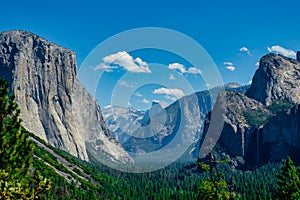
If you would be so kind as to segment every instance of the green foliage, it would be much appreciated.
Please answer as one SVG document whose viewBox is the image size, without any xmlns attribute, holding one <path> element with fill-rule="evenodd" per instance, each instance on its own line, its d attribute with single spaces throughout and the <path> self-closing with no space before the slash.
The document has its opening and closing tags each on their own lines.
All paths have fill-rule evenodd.
<svg viewBox="0 0 300 200">
<path fill-rule="evenodd" d="M 283 111 L 285 111 L 289 109 L 294 105 L 288 102 L 278 100 L 278 101 L 273 102 L 270 106 L 266 107 L 266 109 L 258 108 L 259 109 L 250 110 L 246 111 L 243 113 L 246 120 L 252 127 L 259 128 L 265 125 L 270 119 L 270 118 L 279 113 Z"/>
<path fill-rule="evenodd" d="M 0 78 L 0 199 L 36 199 L 41 197 L 43 192 L 44 192 L 48 189 L 50 184 L 49 180 L 43 178 L 37 171 L 31 170 L 33 155 L 33 145 L 26 134 L 21 131 L 21 120 L 19 119 L 20 111 L 14 99 L 14 96 L 9 96 L 9 84 L 4 80 Z"/>
<path fill-rule="evenodd" d="M 299 200 L 300 198 L 300 184 L 299 169 L 296 168 L 293 164 L 293 162 L 290 157 L 288 157 L 285 162 L 285 163 L 281 168 L 281 173 L 277 175 L 278 180 L 277 182 L 278 190 L 276 194 L 275 195 L 276 198 L 282 200 Z"/>
<path fill-rule="evenodd" d="M 175 163 L 163 169 L 153 172 L 138 174 L 123 173 L 106 167 L 90 156 L 91 163 L 85 162 L 51 146 L 36 136 L 27 132 L 21 128 L 19 116 L 20 112 L 13 96 L 8 97 L 8 84 L 0 79 L 0 199 L 107 199 L 184 199 L 233 199 L 237 198 L 251 200 L 262 199 L 267 200 L 273 198 L 275 191 L 278 199 L 299 199 L 299 170 L 292 166 L 292 162 L 287 160 L 277 181 L 275 174 L 279 172 L 279 164 L 269 164 L 253 171 L 233 171 L 227 163 L 228 159 L 215 161 L 216 165 L 210 174 L 211 165 L 204 163 L 200 166 L 207 172 L 199 172 L 195 164 Z M 277 103 L 268 107 L 270 113 L 264 110 L 260 113 L 250 112 L 248 119 L 256 126 L 261 126 L 274 114 L 290 108 L 288 104 L 282 103 Z M 30 141 L 28 135 L 38 140 L 70 163 L 71 170 L 58 161 L 51 153 Z M 86 181 L 78 176 L 84 173 L 88 174 L 92 179 L 85 177 Z M 67 178 L 60 175 L 56 171 L 62 172 Z M 257 121 L 260 115 L 263 119 Z M 276 181 L 279 188 L 276 188 Z"/>
<path fill-rule="evenodd" d="M 221 179 L 222 180 L 211 181 L 207 180 L 203 180 L 200 184 L 199 188 L 198 189 L 198 195 L 197 199 L 202 200 L 217 200 L 230 199 L 230 192 L 228 191 L 228 187 L 226 181 Z"/>
<path fill-rule="evenodd" d="M 56 150 L 59 154 L 69 158 L 73 164 L 80 167 L 85 172 L 87 171 L 97 183 L 97 185 L 91 183 L 75 177 L 74 174 L 69 176 L 76 178 L 75 182 L 69 182 L 61 176 L 55 172 L 53 168 L 45 164 L 43 160 L 35 158 L 33 167 L 41 172 L 42 175 L 53 182 L 52 186 L 49 192 L 44 195 L 46 199 L 103 199 L 152 199 L 156 200 L 165 199 L 183 199 L 187 200 L 196 199 L 197 197 L 199 183 L 210 178 L 209 172 L 199 172 L 195 163 L 175 163 L 163 169 L 153 172 L 138 174 L 123 173 L 105 166 L 90 156 L 91 163 L 84 162 L 60 150 Z M 262 199 L 267 200 L 271 199 L 271 194 L 275 192 L 276 179 L 275 175 L 280 169 L 279 165 L 271 164 L 262 167 L 253 171 L 241 172 L 243 171 L 232 171 L 226 160 L 222 160 L 215 168 L 216 180 L 218 180 L 218 176 L 223 175 L 219 178 L 227 183 L 225 191 L 229 191 L 229 186 L 234 186 L 232 190 L 241 195 L 240 199 L 251 200 Z M 48 162 L 58 162 L 53 156 L 53 160 Z M 222 184 L 220 181 L 217 187 L 221 188 Z M 47 154 L 50 152 L 39 151 L 43 154 Z M 232 176 L 234 180 L 234 184 L 231 183 Z M 36 146 L 35 151 L 41 147 Z M 48 155 L 48 156 L 51 160 L 52 156 Z M 232 198 L 235 198 L 232 192 Z M 59 166 L 57 163 L 53 165 Z"/>
<path fill-rule="evenodd" d="M 290 108 L 294 105 L 288 102 L 278 100 L 278 101 L 273 102 L 270 106 L 267 107 L 267 109 L 269 109 L 273 114 L 277 114 L 285 110 L 291 109 Z"/>
<path fill-rule="evenodd" d="M 273 115 L 272 113 L 268 111 L 261 108 L 259 108 L 255 110 L 250 110 L 246 111 L 243 113 L 246 120 L 249 124 L 251 126 L 256 128 L 260 128 L 260 127 L 265 125 Z"/>
<path fill-rule="evenodd" d="M 224 164 L 230 162 L 230 159 L 218 160 L 213 160 L 213 157 L 211 152 L 208 156 L 209 157 L 208 164 L 203 163 L 199 163 L 200 167 L 205 171 L 209 172 L 210 176 L 210 180 L 202 180 L 198 188 L 198 194 L 197 199 L 210 200 L 214 200 L 233 199 L 238 196 L 235 192 L 232 191 L 232 187 L 228 186 L 227 182 L 223 179 L 223 175 L 220 171 L 216 171 L 214 174 L 213 164 Z"/>
</svg>

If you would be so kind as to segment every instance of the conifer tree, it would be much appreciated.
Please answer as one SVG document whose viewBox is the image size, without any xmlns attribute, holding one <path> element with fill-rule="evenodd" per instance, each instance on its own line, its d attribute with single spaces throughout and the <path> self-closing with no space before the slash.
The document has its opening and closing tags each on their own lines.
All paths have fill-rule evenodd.
<svg viewBox="0 0 300 200">
<path fill-rule="evenodd" d="M 277 175 L 278 180 L 277 182 L 277 186 L 278 190 L 275 196 L 276 199 L 285 200 L 299 200 L 300 198 L 300 184 L 299 169 L 298 169 L 294 166 L 293 162 L 290 157 L 288 157 L 285 162 L 285 163 L 281 168 L 281 173 Z"/>
<path fill-rule="evenodd" d="M 229 159 L 215 161 L 213 158 L 212 152 L 208 154 L 209 163 L 207 164 L 203 163 L 199 163 L 199 164 L 204 171 L 208 171 L 210 176 L 210 180 L 202 180 L 198 188 L 198 194 L 197 199 L 206 200 L 219 200 L 234 199 L 238 197 L 239 197 L 239 195 L 232 191 L 232 187 L 228 185 L 226 181 L 222 178 L 222 173 L 219 172 L 213 173 L 213 164 L 221 163 L 225 163 L 229 162 Z"/>
<path fill-rule="evenodd" d="M 33 145 L 26 134 L 22 130 L 21 121 L 19 117 L 20 115 L 20 111 L 13 95 L 9 96 L 9 84 L 4 79 L 0 79 L 0 199 L 39 199 L 45 190 L 49 189 L 50 185 L 49 180 L 42 177 L 38 171 L 31 170 L 33 157 Z"/>
</svg>

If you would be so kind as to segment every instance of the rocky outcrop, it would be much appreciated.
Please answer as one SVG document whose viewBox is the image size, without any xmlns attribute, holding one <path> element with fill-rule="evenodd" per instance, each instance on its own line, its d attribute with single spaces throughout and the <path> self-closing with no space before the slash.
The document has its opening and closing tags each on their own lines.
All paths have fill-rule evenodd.
<svg viewBox="0 0 300 200">
<path fill-rule="evenodd" d="M 300 122 L 300 106 L 293 106 L 292 108 L 282 112 L 270 119 L 268 123 L 262 128 L 261 133 L 262 138 L 261 145 L 261 153 L 260 162 L 263 164 L 269 162 L 277 162 L 282 160 L 289 156 L 294 160 L 295 164 L 300 165 Z"/>
<path fill-rule="evenodd" d="M 14 94 L 21 110 L 21 117 L 23 120 L 23 125 L 26 129 L 42 138 L 58 148 L 66 151 L 84 160 L 88 160 L 86 145 L 88 143 L 94 144 L 97 139 L 103 141 L 99 148 L 115 159 L 124 161 L 129 159 L 128 155 L 115 141 L 111 139 L 111 134 L 104 123 L 100 108 L 96 101 L 79 82 L 77 78 L 75 53 L 69 50 L 51 43 L 31 33 L 23 31 L 12 31 L 0 33 L 0 77 L 5 78 L 11 85 L 11 90 Z"/>
<path fill-rule="evenodd" d="M 209 135 L 209 129 L 213 123 L 210 118 L 211 116 L 211 111 L 208 115 L 205 121 L 204 127 L 204 131 L 201 143 L 201 148 L 205 148 L 206 144 L 205 145 L 204 140 L 216 140 L 216 144 L 214 150 L 222 154 L 228 155 L 239 162 L 239 165 L 251 165 L 256 164 L 257 160 L 256 156 L 257 144 L 255 139 L 258 129 L 251 126 L 251 122 L 246 117 L 246 112 L 251 112 L 258 111 L 263 113 L 270 114 L 270 111 L 267 110 L 263 104 L 253 99 L 249 98 L 243 94 L 238 92 L 230 91 L 225 90 L 220 93 L 218 99 L 212 112 L 216 112 L 215 113 L 222 116 L 217 116 L 217 119 L 219 119 L 218 123 L 224 123 L 223 127 L 220 133 L 213 132 L 213 135 Z M 220 112 L 215 111 L 217 109 L 221 109 L 224 111 Z M 199 158 L 203 158 L 204 155 L 199 154 Z"/>
<path fill-rule="evenodd" d="M 299 122 L 300 118 L 299 104 L 300 100 L 300 62 L 280 55 L 268 54 L 261 59 L 259 68 L 254 75 L 251 86 L 245 95 L 234 92 L 225 91 L 219 94 L 225 97 L 223 101 L 217 101 L 213 110 L 223 108 L 224 112 L 218 115 L 219 118 L 223 120 L 224 126 L 213 149 L 219 155 L 226 155 L 231 157 L 234 162 L 238 167 L 249 168 L 255 167 L 270 162 L 275 162 L 280 161 L 290 156 L 294 159 L 295 163 L 300 164 L 299 160 L 300 140 Z M 210 119 L 211 114 L 209 113 L 205 121 L 204 132 L 204 139 L 209 133 L 209 129 L 215 120 Z M 201 149 L 205 144 L 202 138 Z M 199 154 L 199 159 L 204 157 Z"/>
<path fill-rule="evenodd" d="M 275 54 L 269 54 L 261 58 L 259 67 L 255 74 L 253 78 L 251 88 L 247 91 L 246 95 L 251 98 L 255 99 L 268 106 L 272 104 L 275 100 L 279 100 L 286 101 L 293 103 L 300 103 L 300 62 L 296 60 L 279 55 Z"/>
<path fill-rule="evenodd" d="M 297 51 L 296 57 L 297 61 L 300 61 L 300 51 Z"/>
</svg>

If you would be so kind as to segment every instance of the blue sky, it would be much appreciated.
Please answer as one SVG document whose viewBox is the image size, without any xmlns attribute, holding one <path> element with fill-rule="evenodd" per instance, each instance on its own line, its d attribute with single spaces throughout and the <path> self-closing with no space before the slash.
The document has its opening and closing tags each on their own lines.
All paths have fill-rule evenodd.
<svg viewBox="0 0 300 200">
<path fill-rule="evenodd" d="M 209 1 L 160 1 L 156 0 L 150 1 L 145 0 L 135 1 L 62 1 L 55 0 L 46 2 L 30 0 L 26 1 L 1 1 L 1 12 L 0 31 L 20 29 L 30 31 L 64 47 L 75 50 L 79 67 L 91 51 L 101 42 L 114 35 L 127 30 L 144 27 L 159 27 L 171 29 L 182 33 L 194 39 L 206 50 L 217 66 L 224 82 L 238 82 L 246 85 L 251 79 L 257 67 L 256 64 L 262 56 L 271 51 L 286 54 L 293 57 L 295 52 L 300 48 L 300 17 L 299 12 L 300 2 L 296 0 L 287 0 L 283 2 L 254 0 L 248 1 L 213 0 Z M 180 90 L 185 94 L 189 93 L 190 89 L 180 88 L 180 77 L 189 81 L 193 90 L 205 89 L 205 84 L 200 73 L 187 73 L 192 66 L 188 61 L 175 55 L 170 55 L 166 52 L 161 52 L 153 50 L 131 52 L 124 52 L 123 56 L 130 58 L 141 67 L 147 67 L 152 72 L 160 68 L 158 64 L 153 66 L 149 63 L 159 63 L 165 66 L 165 70 L 158 82 L 163 79 L 168 80 L 173 78 L 177 80 L 170 80 L 170 90 L 165 90 L 163 85 L 155 84 L 142 85 L 130 95 L 129 103 L 141 109 L 147 108 L 152 100 L 158 100 L 170 103 L 175 94 L 181 96 Z M 130 69 L 123 66 L 116 66 L 101 81 L 96 93 L 96 97 L 102 106 L 110 105 L 113 85 Z M 116 104 L 124 105 L 118 101 L 124 97 L 120 96 Z M 127 87 L 124 82 L 119 83 L 125 88 Z M 144 75 L 148 73 L 136 73 L 135 75 Z"/>
</svg>

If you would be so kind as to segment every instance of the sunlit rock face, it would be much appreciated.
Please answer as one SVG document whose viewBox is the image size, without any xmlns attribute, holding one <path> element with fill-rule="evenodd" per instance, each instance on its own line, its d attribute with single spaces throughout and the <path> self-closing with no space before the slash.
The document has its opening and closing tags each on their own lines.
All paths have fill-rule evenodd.
<svg viewBox="0 0 300 200">
<path fill-rule="evenodd" d="M 102 150 L 114 160 L 125 161 L 130 160 L 130 158 L 117 142 L 112 139 L 110 132 L 104 123 L 100 108 L 97 102 L 78 81 L 77 74 L 75 52 L 62 47 L 55 45 L 40 37 L 31 33 L 23 31 L 11 31 L 9 32 L 0 33 L 0 77 L 5 78 L 11 85 L 12 93 L 16 96 L 16 100 L 21 110 L 21 117 L 23 121 L 23 125 L 26 129 L 40 137 L 52 145 L 84 160 L 88 160 L 86 145 L 88 143 L 93 145 L 100 144 L 96 148 Z"/>
<path fill-rule="evenodd" d="M 268 106 L 273 102 L 277 100 L 288 101 L 292 103 L 300 103 L 300 62 L 294 59 L 288 58 L 281 55 L 273 54 L 268 54 L 261 59 L 259 67 L 254 76 L 252 82 L 250 89 L 246 93 L 247 96 L 256 100 Z M 299 52 L 297 55 L 299 56 Z"/>
</svg>

